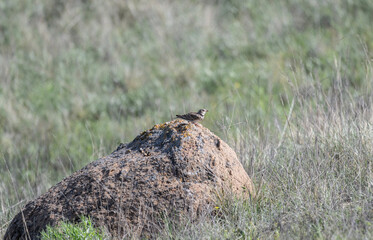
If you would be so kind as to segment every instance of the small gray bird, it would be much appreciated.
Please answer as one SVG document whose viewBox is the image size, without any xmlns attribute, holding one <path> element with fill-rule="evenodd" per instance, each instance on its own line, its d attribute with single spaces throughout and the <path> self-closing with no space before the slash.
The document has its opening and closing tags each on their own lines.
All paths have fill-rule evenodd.
<svg viewBox="0 0 373 240">
<path fill-rule="evenodd" d="M 197 112 L 192 112 L 182 115 L 176 115 L 177 118 L 179 118 L 195 123 L 193 122 L 197 122 L 203 120 L 205 115 L 208 110 L 206 109 L 201 109 Z"/>
</svg>

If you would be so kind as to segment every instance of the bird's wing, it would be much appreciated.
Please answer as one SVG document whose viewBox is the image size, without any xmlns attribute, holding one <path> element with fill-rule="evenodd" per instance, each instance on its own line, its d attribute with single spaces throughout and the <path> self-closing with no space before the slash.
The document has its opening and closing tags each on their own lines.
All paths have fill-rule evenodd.
<svg viewBox="0 0 373 240">
<path fill-rule="evenodd" d="M 198 114 L 194 113 L 187 113 L 189 114 L 181 115 L 176 115 L 177 117 L 187 120 L 192 121 L 199 120 L 200 118 L 200 116 Z"/>
</svg>

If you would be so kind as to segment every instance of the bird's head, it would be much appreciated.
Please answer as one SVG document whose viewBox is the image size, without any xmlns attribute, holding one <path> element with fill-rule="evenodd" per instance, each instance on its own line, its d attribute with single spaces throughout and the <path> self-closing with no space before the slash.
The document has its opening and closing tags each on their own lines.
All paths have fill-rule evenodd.
<svg viewBox="0 0 373 240">
<path fill-rule="evenodd" d="M 203 116 L 207 113 L 205 112 L 209 112 L 208 111 L 207 109 L 201 109 L 198 111 L 198 115 L 199 114 Z"/>
</svg>

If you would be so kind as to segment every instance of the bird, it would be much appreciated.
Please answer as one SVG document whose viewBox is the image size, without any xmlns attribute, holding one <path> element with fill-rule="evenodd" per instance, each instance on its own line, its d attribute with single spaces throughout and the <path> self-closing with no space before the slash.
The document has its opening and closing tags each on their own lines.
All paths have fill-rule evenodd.
<svg viewBox="0 0 373 240">
<path fill-rule="evenodd" d="M 180 118 L 188 121 L 194 123 L 203 120 L 205 115 L 208 110 L 206 109 L 201 109 L 197 112 L 192 112 L 182 115 L 176 115 L 177 118 Z"/>
</svg>

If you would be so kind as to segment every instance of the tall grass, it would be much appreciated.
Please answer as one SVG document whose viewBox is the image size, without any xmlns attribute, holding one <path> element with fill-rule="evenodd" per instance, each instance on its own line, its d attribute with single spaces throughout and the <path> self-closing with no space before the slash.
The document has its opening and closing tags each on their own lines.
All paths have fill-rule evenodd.
<svg viewBox="0 0 373 240">
<path fill-rule="evenodd" d="M 372 153 L 372 57 L 373 39 L 372 18 L 373 3 L 364 0 L 314 1 L 190 1 L 61 1 L 0 1 L 0 237 L 12 218 L 28 200 L 35 198 L 66 176 L 101 156 L 108 154 L 121 142 L 131 141 L 138 133 L 156 123 L 170 120 L 175 114 L 204 107 L 210 110 L 204 124 L 225 140 L 235 149 L 258 190 L 258 198 L 253 202 L 224 197 L 219 209 L 224 217 L 204 218 L 204 221 L 170 225 L 160 234 L 160 238 L 202 238 L 207 235 L 213 238 L 372 238 Z"/>
</svg>

